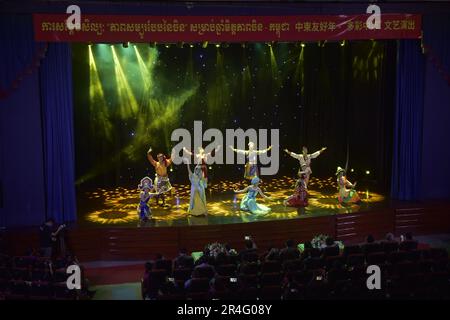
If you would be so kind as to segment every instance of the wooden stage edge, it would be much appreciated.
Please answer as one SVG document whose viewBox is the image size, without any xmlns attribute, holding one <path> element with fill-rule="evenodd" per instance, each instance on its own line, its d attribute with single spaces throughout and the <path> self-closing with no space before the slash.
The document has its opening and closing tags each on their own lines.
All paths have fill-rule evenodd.
<svg viewBox="0 0 450 320">
<path fill-rule="evenodd" d="M 362 242 L 368 234 L 372 234 L 376 239 L 380 239 L 390 232 L 397 236 L 410 232 L 415 235 L 450 233 L 450 202 L 429 203 L 393 205 L 389 208 L 363 212 L 297 219 L 263 221 L 247 223 L 215 225 L 143 228 L 131 227 L 74 227 L 69 230 L 67 238 L 68 246 L 81 262 L 103 260 L 148 260 L 154 258 L 155 253 L 160 253 L 170 258 L 175 257 L 181 247 L 191 251 L 201 251 L 206 244 L 215 241 L 226 243 L 239 250 L 243 247 L 244 237 L 249 234 L 254 238 L 259 248 L 265 249 L 273 245 L 282 247 L 287 239 L 293 239 L 298 242 L 308 241 L 318 234 L 326 234 L 332 236 L 346 244 Z M 6 231 L 7 246 L 12 254 L 24 254 L 25 250 L 38 246 L 38 233 L 36 229 L 12 229 Z"/>
</svg>

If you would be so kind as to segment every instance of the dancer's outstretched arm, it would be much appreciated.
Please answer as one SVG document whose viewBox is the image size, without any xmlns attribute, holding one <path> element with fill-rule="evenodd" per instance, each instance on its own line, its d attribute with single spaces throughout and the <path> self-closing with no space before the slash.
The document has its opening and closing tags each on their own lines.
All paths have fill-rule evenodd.
<svg viewBox="0 0 450 320">
<path fill-rule="evenodd" d="M 355 183 L 351 183 L 350 181 L 346 179 L 346 183 L 345 181 L 346 187 L 355 188 L 356 184 L 356 181 Z"/>
<path fill-rule="evenodd" d="M 321 154 L 328 148 L 326 147 L 324 147 L 319 150 L 311 154 L 310 153 L 310 158 L 316 158 Z"/>
<path fill-rule="evenodd" d="M 249 151 L 247 150 L 236 149 L 234 148 L 230 145 L 229 147 L 235 152 L 237 153 L 248 154 Z"/>
<path fill-rule="evenodd" d="M 190 156 L 192 156 L 193 153 L 187 149 L 188 148 L 183 147 L 184 152 Z"/>
<path fill-rule="evenodd" d="M 152 150 L 152 148 L 150 147 L 147 152 L 147 157 L 150 163 L 154 166 L 156 166 L 157 162 L 154 159 L 151 154 Z"/>
<path fill-rule="evenodd" d="M 299 160 L 302 155 L 301 154 L 297 154 L 288 150 L 289 149 L 284 149 L 285 152 L 292 157 L 298 160 Z"/>
<path fill-rule="evenodd" d="M 272 148 L 272 146 L 270 146 L 266 149 L 260 150 L 255 151 L 259 154 L 265 153 L 271 150 Z"/>
<path fill-rule="evenodd" d="M 258 186 L 258 192 L 264 199 L 268 199 L 271 197 L 266 196 Z"/>
</svg>

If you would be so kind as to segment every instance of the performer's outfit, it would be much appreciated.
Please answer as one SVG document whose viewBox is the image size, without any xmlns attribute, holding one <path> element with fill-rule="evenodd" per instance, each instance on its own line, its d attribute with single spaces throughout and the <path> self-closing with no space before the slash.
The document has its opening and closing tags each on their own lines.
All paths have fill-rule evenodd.
<svg viewBox="0 0 450 320">
<path fill-rule="evenodd" d="M 287 206 L 298 207 L 307 207 L 308 205 L 308 194 L 305 181 L 304 179 L 298 179 L 296 183 L 294 194 L 287 198 L 286 202 L 285 202 Z"/>
<path fill-rule="evenodd" d="M 244 154 L 248 156 L 248 160 L 245 165 L 244 178 L 250 180 L 254 178 L 259 176 L 258 171 L 257 160 L 258 150 L 254 150 L 250 151 L 246 150 L 235 150 L 235 152 Z"/>
<path fill-rule="evenodd" d="M 138 215 L 141 222 L 146 222 L 151 216 L 151 210 L 148 204 L 149 201 L 154 194 L 149 192 L 150 191 L 154 188 L 152 180 L 148 177 L 143 177 L 145 178 L 142 178 L 137 188 L 141 190 L 140 195 L 140 201 L 137 210 Z"/>
<path fill-rule="evenodd" d="M 254 214 L 265 214 L 271 211 L 271 209 L 265 205 L 259 204 L 256 201 L 256 197 L 258 193 L 258 188 L 251 186 L 250 187 L 245 195 L 242 199 L 240 205 L 240 209 L 244 211 L 249 211 Z"/>
<path fill-rule="evenodd" d="M 208 154 L 203 154 L 203 155 L 199 153 L 200 154 L 195 154 L 195 156 L 197 160 L 196 164 L 199 165 L 200 165 L 202 172 L 203 177 L 206 179 L 208 178 L 207 175 L 207 166 L 206 162 Z"/>
<path fill-rule="evenodd" d="M 311 159 L 317 158 L 321 153 L 320 151 L 317 151 L 311 154 L 307 154 L 306 157 L 302 154 L 297 154 L 293 152 L 288 153 L 292 156 L 292 157 L 300 161 L 300 167 L 298 170 L 298 174 L 303 171 L 306 177 L 305 178 L 305 183 L 306 189 L 308 184 L 311 173 L 312 175 L 311 164 Z"/>
<path fill-rule="evenodd" d="M 149 200 L 150 200 L 151 196 L 149 193 L 145 193 L 143 190 L 140 195 L 140 202 L 138 208 L 138 212 L 140 220 L 143 221 L 147 220 L 151 215 L 151 210 L 148 204 Z"/>
<path fill-rule="evenodd" d="M 153 165 L 155 169 L 155 173 L 154 188 L 158 196 L 163 196 L 163 204 L 164 202 L 164 194 L 172 189 L 169 178 L 167 173 L 167 169 L 172 163 L 172 159 L 167 159 L 162 163 L 154 160 L 149 152 L 147 155 L 149 162 Z"/>
<path fill-rule="evenodd" d="M 340 204 L 345 203 L 343 204 L 352 203 L 356 203 L 360 201 L 360 198 L 357 192 L 353 188 L 355 186 L 349 181 L 348 181 L 345 175 L 341 175 L 343 176 L 338 176 L 337 181 L 339 189 L 339 193 L 338 200 Z M 353 189 L 348 189 L 347 188 L 347 187 L 351 188 Z"/>
<path fill-rule="evenodd" d="M 207 187 L 206 178 L 200 177 L 195 173 L 191 173 L 189 177 L 191 183 L 191 187 L 190 202 L 188 211 L 191 215 L 198 216 L 203 215 L 207 215 L 206 198 L 205 190 Z"/>
</svg>

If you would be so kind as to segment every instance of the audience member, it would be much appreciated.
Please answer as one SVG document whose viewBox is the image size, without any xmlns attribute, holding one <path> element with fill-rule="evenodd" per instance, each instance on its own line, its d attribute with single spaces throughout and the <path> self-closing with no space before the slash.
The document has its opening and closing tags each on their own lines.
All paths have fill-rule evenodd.
<svg viewBox="0 0 450 320">
<path fill-rule="evenodd" d="M 286 247 L 280 251 L 280 257 L 281 261 L 291 260 L 298 259 L 300 255 L 300 253 L 295 244 L 294 240 L 290 239 L 286 241 Z"/>
</svg>

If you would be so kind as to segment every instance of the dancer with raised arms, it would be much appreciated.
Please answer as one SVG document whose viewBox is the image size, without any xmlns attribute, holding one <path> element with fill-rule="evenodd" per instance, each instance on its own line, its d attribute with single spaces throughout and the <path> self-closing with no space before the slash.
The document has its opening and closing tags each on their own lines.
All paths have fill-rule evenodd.
<svg viewBox="0 0 450 320">
<path fill-rule="evenodd" d="M 202 147 L 198 147 L 198 153 L 195 154 L 195 159 L 194 159 L 196 164 L 201 166 L 202 173 L 207 182 L 208 179 L 207 174 L 207 161 L 208 157 L 210 157 L 212 152 L 206 153 L 204 149 Z M 194 152 L 189 151 L 187 148 L 183 147 L 184 152 L 190 156 L 192 156 Z M 218 152 L 220 148 L 219 144 L 213 151 Z"/>
<path fill-rule="evenodd" d="M 311 173 L 312 173 L 311 166 L 311 160 L 316 158 L 321 154 L 328 148 L 324 147 L 322 149 L 311 154 L 308 154 L 308 150 L 306 146 L 303 146 L 301 154 L 297 154 L 286 149 L 284 151 L 292 157 L 296 159 L 300 162 L 300 167 L 298 171 L 298 175 L 300 172 L 304 172 L 305 176 L 305 187 L 307 188 Z"/>
<path fill-rule="evenodd" d="M 259 150 L 255 149 L 255 145 L 251 140 L 248 144 L 248 150 L 244 150 L 236 149 L 231 146 L 230 147 L 234 152 L 246 155 L 248 158 L 248 160 L 245 166 L 244 177 L 246 179 L 251 180 L 254 178 L 259 176 L 258 172 L 257 161 L 257 156 L 261 154 L 265 153 L 271 150 L 273 146 L 269 146 L 267 149 Z"/>
<path fill-rule="evenodd" d="M 171 158 L 167 158 L 164 154 L 160 153 L 157 156 L 157 162 L 151 154 L 152 150 L 151 146 L 147 152 L 147 157 L 149 162 L 155 167 L 155 171 L 154 189 L 157 194 L 157 204 L 159 204 L 159 199 L 162 198 L 162 206 L 166 205 L 165 204 L 165 193 L 169 192 L 172 188 L 168 175 L 167 169 L 172 163 Z"/>
</svg>

